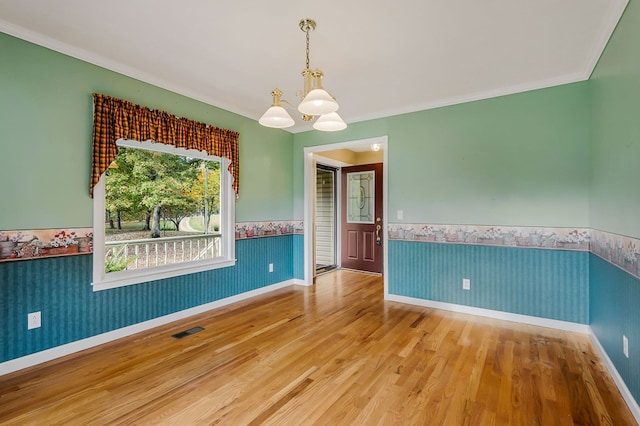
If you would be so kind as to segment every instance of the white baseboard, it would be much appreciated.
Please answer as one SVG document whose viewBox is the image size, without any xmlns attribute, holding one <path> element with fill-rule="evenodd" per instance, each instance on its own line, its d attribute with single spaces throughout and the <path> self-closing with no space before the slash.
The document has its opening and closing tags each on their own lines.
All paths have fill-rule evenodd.
<svg viewBox="0 0 640 426">
<path fill-rule="evenodd" d="M 191 308 L 111 331 L 35 353 L 22 357 L 0 363 L 0 376 L 65 356 L 144 331 L 179 320 L 260 295 L 297 284 L 294 279 L 281 282 L 271 285 Z"/>
<path fill-rule="evenodd" d="M 311 285 L 307 283 L 302 279 L 292 279 L 291 281 L 293 285 L 298 285 L 308 287 Z"/>
<path fill-rule="evenodd" d="M 640 407 L 630 391 L 603 347 L 591 328 L 589 326 L 591 341 L 617 387 L 638 424 L 640 424 Z"/>
<path fill-rule="evenodd" d="M 385 296 L 386 300 L 409 304 L 438 309 L 468 314 L 515 322 L 544 327 L 557 329 L 585 334 L 590 334 L 590 329 L 589 325 L 525 315 L 468 306 L 409 297 L 391 294 Z"/>
</svg>

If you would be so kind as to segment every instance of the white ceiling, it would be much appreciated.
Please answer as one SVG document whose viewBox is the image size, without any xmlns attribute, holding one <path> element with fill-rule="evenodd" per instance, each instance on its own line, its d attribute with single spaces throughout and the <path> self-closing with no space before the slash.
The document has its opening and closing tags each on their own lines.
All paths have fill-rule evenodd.
<svg viewBox="0 0 640 426">
<path fill-rule="evenodd" d="M 341 117 L 348 123 L 502 95 L 588 79 L 628 0 L 364 0 L 269 0 L 208 1 L 204 0 L 0 0 L 0 31 L 257 120 L 271 104 L 270 92 L 277 86 L 285 92 L 284 98 L 297 105 L 296 92 L 302 89 L 301 71 L 305 65 L 305 34 L 297 27 L 301 18 L 315 18 L 318 27 L 311 35 L 311 67 L 324 70 L 324 87 L 338 99 Z M 291 112 L 298 124 L 289 131 L 296 132 L 312 129 Z"/>
</svg>

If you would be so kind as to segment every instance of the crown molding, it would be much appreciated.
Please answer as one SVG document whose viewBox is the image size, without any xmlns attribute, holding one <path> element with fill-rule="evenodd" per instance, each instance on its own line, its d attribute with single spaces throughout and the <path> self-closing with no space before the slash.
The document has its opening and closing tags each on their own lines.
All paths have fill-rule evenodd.
<svg viewBox="0 0 640 426">
<path fill-rule="evenodd" d="M 592 54 L 585 66 L 584 73 L 588 80 L 591 76 L 611 37 L 617 26 L 628 4 L 629 0 L 616 0 L 612 2 L 611 9 L 601 33 L 597 39 L 592 49 Z"/>
<path fill-rule="evenodd" d="M 251 114 L 225 102 L 210 98 L 179 85 L 174 84 L 150 74 L 111 59 L 60 41 L 25 28 L 0 19 L 0 31 L 20 39 L 65 55 L 146 83 L 178 94 L 239 115 L 252 119 Z"/>
</svg>

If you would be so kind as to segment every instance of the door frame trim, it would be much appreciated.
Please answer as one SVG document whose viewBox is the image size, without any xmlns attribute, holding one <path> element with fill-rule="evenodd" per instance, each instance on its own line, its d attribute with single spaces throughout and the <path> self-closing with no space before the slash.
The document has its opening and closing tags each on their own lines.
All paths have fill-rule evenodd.
<svg viewBox="0 0 640 426">
<path fill-rule="evenodd" d="M 324 145 L 320 145 L 304 148 L 304 267 L 304 285 L 313 285 L 314 277 L 314 258 L 313 253 L 315 184 L 316 178 L 314 153 L 339 149 L 367 146 L 378 143 L 383 151 L 383 222 L 382 226 L 383 236 L 383 260 L 384 294 L 386 299 L 388 292 L 388 197 L 388 135 L 375 137 Z"/>
<path fill-rule="evenodd" d="M 339 186 L 341 182 L 340 174 L 341 166 L 327 164 L 331 161 L 325 161 L 318 159 L 314 162 L 316 175 L 318 168 L 329 170 L 333 173 L 333 185 L 334 207 L 333 211 L 334 217 L 334 263 L 330 270 L 339 269 L 341 265 L 341 248 L 338 242 L 338 238 L 341 232 L 340 222 L 339 224 L 340 216 L 340 201 L 341 192 Z M 317 273 L 317 264 L 315 263 L 316 257 L 314 252 L 314 265 L 313 265 L 315 273 Z M 314 205 L 314 213 L 317 209 L 317 205 Z M 315 189 L 317 192 L 317 183 Z M 317 201 L 317 193 L 315 196 Z"/>
</svg>

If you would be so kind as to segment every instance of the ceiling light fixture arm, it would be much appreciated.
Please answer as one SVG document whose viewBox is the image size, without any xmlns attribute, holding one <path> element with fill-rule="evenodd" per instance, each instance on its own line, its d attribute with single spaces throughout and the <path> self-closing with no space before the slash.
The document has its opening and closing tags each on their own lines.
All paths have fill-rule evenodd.
<svg viewBox="0 0 640 426">
<path fill-rule="evenodd" d="M 279 89 L 275 89 L 272 93 L 274 97 L 274 102 L 271 106 L 282 106 L 282 104 L 286 104 L 286 106 L 291 108 L 297 110 L 296 106 L 291 103 L 285 99 L 281 99 L 280 97 L 282 93 Z M 310 121 L 315 117 L 310 115 L 304 114 L 302 114 L 301 117 L 303 121 L 308 122 Z M 279 92 L 278 97 L 278 102 L 276 105 L 276 95 L 274 94 L 276 90 L 280 91 Z"/>
</svg>

